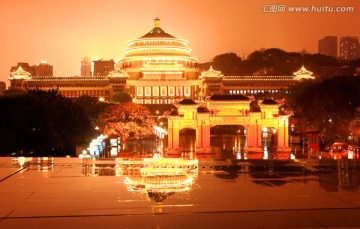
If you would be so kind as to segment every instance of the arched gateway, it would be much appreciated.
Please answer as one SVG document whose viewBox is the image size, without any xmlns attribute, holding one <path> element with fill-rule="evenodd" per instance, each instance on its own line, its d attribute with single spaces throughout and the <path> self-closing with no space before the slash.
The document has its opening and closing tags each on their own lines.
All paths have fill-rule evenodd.
<svg viewBox="0 0 360 229">
<path fill-rule="evenodd" d="M 176 152 L 179 148 L 179 130 L 186 128 L 196 129 L 196 148 L 197 152 L 209 153 L 211 151 L 210 144 L 210 128 L 217 125 L 240 125 L 245 127 L 246 137 L 246 151 L 257 151 L 262 150 L 262 139 L 267 136 L 267 131 L 271 130 L 274 141 L 274 145 L 281 151 L 289 150 L 288 131 L 288 120 L 290 115 L 279 113 L 280 104 L 272 99 L 267 99 L 259 102 L 261 110 L 257 111 L 250 111 L 250 105 L 251 99 L 243 95 L 213 95 L 206 102 L 197 103 L 190 99 L 184 99 L 176 104 L 179 112 L 172 112 L 168 117 L 168 148 L 169 152 Z"/>
</svg>

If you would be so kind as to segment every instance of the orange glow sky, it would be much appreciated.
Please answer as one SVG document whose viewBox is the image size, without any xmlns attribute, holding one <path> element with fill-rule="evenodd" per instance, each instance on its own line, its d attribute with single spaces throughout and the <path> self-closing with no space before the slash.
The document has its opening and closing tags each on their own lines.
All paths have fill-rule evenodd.
<svg viewBox="0 0 360 229">
<path fill-rule="evenodd" d="M 176 37 L 188 40 L 193 51 L 191 55 L 201 62 L 210 61 L 215 55 L 230 52 L 235 52 L 241 57 L 258 49 L 275 47 L 290 51 L 300 51 L 304 49 L 311 53 L 317 53 L 317 41 L 326 35 L 346 36 L 360 36 L 358 23 L 360 18 L 360 0 L 354 0 L 236 0 L 158 0 L 154 1 L 146 0 L 10 0 L 1 1 L 0 14 L 0 26 L 1 30 L 0 45 L 0 81 L 4 81 L 9 85 L 8 79 L 10 67 L 20 62 L 27 62 L 32 65 L 44 60 L 54 65 L 54 75 L 59 76 L 80 75 L 80 59 L 84 56 L 117 60 L 123 57 L 127 41 L 142 36 L 153 28 L 153 19 L 158 16 L 161 20 L 161 28 Z M 353 6 L 356 10 L 352 13 L 328 13 L 324 12 L 302 13 L 292 13 L 287 11 L 283 13 L 267 13 L 261 12 L 262 6 L 266 4 L 283 4 L 287 6 Z"/>
</svg>

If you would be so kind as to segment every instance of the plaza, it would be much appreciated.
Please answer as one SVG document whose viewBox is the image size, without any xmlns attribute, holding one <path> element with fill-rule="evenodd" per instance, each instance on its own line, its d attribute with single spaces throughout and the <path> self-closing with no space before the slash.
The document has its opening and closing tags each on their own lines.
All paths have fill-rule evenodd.
<svg viewBox="0 0 360 229">
<path fill-rule="evenodd" d="M 193 154 L 175 158 L 122 158 L 103 160 L 71 158 L 0 158 L 0 215 L 0 228 L 8 229 L 15 228 L 132 228 L 359 228 L 360 222 L 359 163 L 355 160 L 324 160 L 312 159 L 278 160 L 233 160 L 214 157 L 195 158 Z"/>
</svg>

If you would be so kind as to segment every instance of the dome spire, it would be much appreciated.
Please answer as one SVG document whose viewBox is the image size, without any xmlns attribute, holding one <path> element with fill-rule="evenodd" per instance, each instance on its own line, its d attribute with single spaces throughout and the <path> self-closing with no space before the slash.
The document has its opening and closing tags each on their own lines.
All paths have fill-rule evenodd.
<svg viewBox="0 0 360 229">
<path fill-rule="evenodd" d="M 160 27 L 160 20 L 157 16 L 154 20 L 154 23 L 155 27 Z"/>
</svg>

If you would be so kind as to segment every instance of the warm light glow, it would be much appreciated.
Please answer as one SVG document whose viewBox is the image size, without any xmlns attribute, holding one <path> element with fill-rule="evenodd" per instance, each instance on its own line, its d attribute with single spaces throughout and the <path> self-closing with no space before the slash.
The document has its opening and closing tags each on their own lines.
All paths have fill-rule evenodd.
<svg viewBox="0 0 360 229">
<path fill-rule="evenodd" d="M 23 167 L 25 163 L 26 160 L 25 157 L 18 157 L 18 163 L 20 167 Z"/>
</svg>

